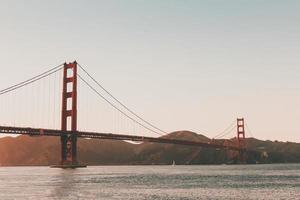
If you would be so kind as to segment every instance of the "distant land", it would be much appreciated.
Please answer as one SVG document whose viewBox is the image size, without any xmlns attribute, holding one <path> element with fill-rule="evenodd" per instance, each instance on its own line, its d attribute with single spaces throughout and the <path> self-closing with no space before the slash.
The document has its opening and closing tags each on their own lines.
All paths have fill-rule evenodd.
<svg viewBox="0 0 300 200">
<path fill-rule="evenodd" d="M 173 163 L 189 165 L 194 164 L 212 164 L 235 163 L 228 156 L 228 151 L 217 149 L 210 149 L 198 147 L 192 147 L 169 144 L 148 143 L 134 144 L 123 141 L 90 139 L 78 139 L 78 155 L 79 161 L 88 165 L 169 165 Z M 0 138 L 0 162 L 1 166 L 45 166 L 59 163 L 60 153 L 60 138 L 56 137 L 33 137 L 21 135 L 17 137 L 8 137 Z M 300 143 L 269 141 L 263 141 L 253 138 L 247 138 L 247 148 L 254 149 L 267 152 L 267 158 L 258 153 L 253 153 L 247 157 L 247 163 L 300 163 Z M 163 137 L 170 138 L 197 141 L 209 141 L 210 139 L 202 135 L 187 131 L 177 131 L 169 134 Z"/>
</svg>

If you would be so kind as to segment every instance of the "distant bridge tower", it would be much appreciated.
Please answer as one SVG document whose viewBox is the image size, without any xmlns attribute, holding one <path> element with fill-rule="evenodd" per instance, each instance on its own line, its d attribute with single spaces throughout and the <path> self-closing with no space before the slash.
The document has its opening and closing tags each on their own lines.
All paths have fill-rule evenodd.
<svg viewBox="0 0 300 200">
<path fill-rule="evenodd" d="M 77 64 L 75 60 L 73 63 L 64 63 L 63 78 L 63 85 L 62 102 L 61 125 L 61 131 L 71 131 L 71 134 L 61 136 L 61 165 L 57 167 L 70 168 L 83 167 L 78 164 L 77 155 L 77 134 L 76 136 L 77 128 Z"/>
<path fill-rule="evenodd" d="M 246 146 L 245 137 L 245 123 L 244 118 L 237 118 L 237 143 L 238 147 L 242 150 L 239 151 L 239 162 L 244 163 L 246 163 L 246 155 L 245 150 Z"/>
<path fill-rule="evenodd" d="M 245 148 L 245 125 L 244 118 L 237 118 L 237 134 L 238 146 L 241 148 Z"/>
</svg>

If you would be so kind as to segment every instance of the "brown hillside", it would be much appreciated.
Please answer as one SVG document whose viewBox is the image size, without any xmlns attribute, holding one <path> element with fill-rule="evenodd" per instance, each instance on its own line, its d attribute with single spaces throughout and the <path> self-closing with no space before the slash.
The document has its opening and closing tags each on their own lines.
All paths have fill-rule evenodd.
<svg viewBox="0 0 300 200">
<path fill-rule="evenodd" d="M 140 164 L 170 164 L 174 161 L 178 164 L 216 164 L 227 163 L 228 159 L 224 150 L 218 150 L 169 144 L 148 143 L 134 144 L 122 141 L 109 140 L 83 139 L 78 139 L 78 154 L 80 162 L 90 165 L 117 165 Z M 32 165 L 50 165 L 59 163 L 60 153 L 60 139 L 56 137 L 41 137 L 20 136 L 16 137 L 8 137 L 0 138 L 0 164 L 4 166 Z M 261 162 L 274 163 L 300 162 L 300 144 L 288 142 L 279 142 L 263 141 L 252 138 L 247 138 L 247 144 L 248 148 L 260 151 L 266 151 L 268 154 L 268 159 L 261 160 L 261 153 L 248 156 L 248 162 L 251 163 Z M 169 134 L 163 137 L 182 140 L 201 141 L 209 141 L 209 138 L 189 131 L 177 131 Z"/>
</svg>

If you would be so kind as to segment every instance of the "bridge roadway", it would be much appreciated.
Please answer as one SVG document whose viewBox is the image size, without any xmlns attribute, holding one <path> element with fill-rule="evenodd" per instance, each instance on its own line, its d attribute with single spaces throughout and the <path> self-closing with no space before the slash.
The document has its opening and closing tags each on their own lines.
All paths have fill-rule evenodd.
<svg viewBox="0 0 300 200">
<path fill-rule="evenodd" d="M 149 137 L 129 135 L 118 134 L 108 133 L 102 133 L 92 132 L 78 131 L 74 132 L 70 131 L 66 131 L 51 129 L 30 128 L 26 127 L 18 127 L 0 126 L 0 133 L 5 134 L 16 134 L 20 135 L 39 136 L 60 136 L 72 134 L 76 134 L 78 138 L 102 139 L 121 140 L 131 141 L 138 142 L 143 142 L 158 143 L 171 144 L 191 146 L 210 148 L 219 149 L 225 149 L 239 151 L 244 151 L 247 149 L 242 149 L 236 146 L 227 146 L 219 144 L 216 144 L 208 142 L 191 141 L 185 140 L 172 139 L 161 137 L 157 138 L 153 137 Z"/>
</svg>

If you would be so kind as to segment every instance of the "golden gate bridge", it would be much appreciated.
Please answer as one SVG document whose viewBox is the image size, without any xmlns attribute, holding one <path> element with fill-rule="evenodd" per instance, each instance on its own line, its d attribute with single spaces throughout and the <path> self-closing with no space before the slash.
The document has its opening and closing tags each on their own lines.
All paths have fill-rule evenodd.
<svg viewBox="0 0 300 200">
<path fill-rule="evenodd" d="M 0 133 L 5 134 L 25 135 L 34 136 L 53 136 L 60 137 L 61 143 L 61 159 L 60 164 L 52 167 L 69 168 L 85 167 L 85 165 L 80 163 L 77 158 L 77 138 L 101 139 L 120 140 L 138 142 L 145 142 L 171 144 L 193 146 L 218 149 L 224 149 L 228 151 L 236 151 L 239 161 L 244 163 L 247 152 L 254 151 L 246 148 L 245 131 L 245 122 L 243 118 L 238 118 L 235 124 L 232 125 L 216 136 L 224 136 L 234 130 L 236 130 L 236 137 L 222 141 L 213 139 L 207 142 L 185 140 L 183 139 L 171 139 L 165 137 L 168 133 L 149 122 L 129 108 L 114 96 L 106 89 L 83 67 L 75 61 L 71 63 L 65 63 L 57 66 L 36 76 L 4 89 L 0 91 L 0 98 L 30 86 L 48 77 L 62 72 L 61 83 L 62 95 L 55 96 L 56 90 L 52 95 L 48 94 L 48 103 L 55 109 L 55 101 L 59 98 L 61 99 L 60 112 L 60 128 L 41 128 L 26 126 L 18 126 L 15 121 L 22 109 L 13 108 L 16 114 L 10 118 L 14 120 L 14 125 L 9 124 L 7 125 L 0 124 Z M 143 129 L 159 136 L 160 137 L 147 136 L 128 134 L 117 134 L 113 132 L 85 131 L 78 129 L 78 81 L 80 81 L 96 95 L 103 100 L 118 113 Z M 20 104 L 24 99 L 13 96 L 11 97 L 16 104 Z M 82 74 L 78 73 L 79 68 L 93 83 L 92 85 Z M 28 107 L 27 115 L 34 112 L 34 108 Z M 5 108 L 1 108 L 1 112 L 9 110 L 4 104 Z M 101 89 L 108 97 L 99 91 L 95 86 Z M 50 105 L 48 111 L 43 111 L 46 115 L 50 113 Z M 90 121 L 88 117 L 85 117 L 84 120 Z M 44 98 L 45 94 L 38 97 Z M 43 87 L 42 92 L 46 93 Z M 22 106 L 23 109 L 27 107 Z M 34 94 L 28 95 L 33 96 Z"/>
</svg>

